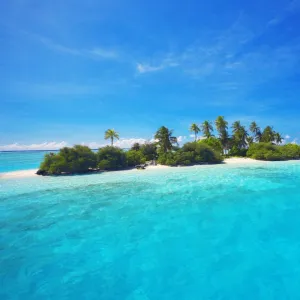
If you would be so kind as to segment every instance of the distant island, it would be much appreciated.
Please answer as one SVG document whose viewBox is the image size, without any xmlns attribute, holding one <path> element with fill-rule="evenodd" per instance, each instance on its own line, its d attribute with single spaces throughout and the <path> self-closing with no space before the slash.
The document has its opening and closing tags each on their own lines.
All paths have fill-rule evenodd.
<svg viewBox="0 0 300 300">
<path fill-rule="evenodd" d="M 194 135 L 194 142 L 187 142 L 180 148 L 177 139 L 173 134 L 173 131 L 164 126 L 160 127 L 157 131 L 154 137 L 156 141 L 143 144 L 136 143 L 127 151 L 114 146 L 114 140 L 119 139 L 119 135 L 114 129 L 108 129 L 105 133 L 105 139 L 111 140 L 111 145 L 100 148 L 97 152 L 93 152 L 88 146 L 76 145 L 73 147 L 64 147 L 57 153 L 52 153 L 46 154 L 37 173 L 39 175 L 63 175 L 82 174 L 96 172 L 122 170 L 133 168 L 143 168 L 150 164 L 158 164 L 170 166 L 188 166 L 202 164 L 215 164 L 222 163 L 224 158 L 236 156 L 253 158 L 257 160 L 276 161 L 283 160 L 300 159 L 300 146 L 292 143 L 282 145 L 283 138 L 279 133 L 274 131 L 272 127 L 268 126 L 262 131 L 255 122 L 252 122 L 248 132 L 245 126 L 241 125 L 240 121 L 237 121 L 232 124 L 232 135 L 229 135 L 228 128 L 228 123 L 223 116 L 219 116 L 215 122 L 217 135 L 213 135 L 214 129 L 213 125 L 210 121 L 205 121 L 200 125 L 193 123 L 189 129 Z M 199 132 L 202 132 L 203 139 L 197 139 Z"/>
</svg>

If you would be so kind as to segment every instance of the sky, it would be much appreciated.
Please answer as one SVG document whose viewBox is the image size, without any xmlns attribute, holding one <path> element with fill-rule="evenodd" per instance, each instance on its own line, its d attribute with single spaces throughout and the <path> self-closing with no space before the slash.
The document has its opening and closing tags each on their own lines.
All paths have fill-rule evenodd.
<svg viewBox="0 0 300 300">
<path fill-rule="evenodd" d="M 239 120 L 247 127 L 254 119 L 260 127 L 271 125 L 284 136 L 286 142 L 300 142 L 300 54 L 300 0 L 233 1 L 215 0 L 208 1 L 188 0 L 167 1 L 109 0 L 53 0 L 49 1 L 31 0 L 0 0 L 0 103 L 0 150 L 53 149 L 72 144 L 85 144 L 95 148 L 105 144 L 104 131 L 110 127 L 119 132 L 121 139 L 117 145 L 127 147 L 135 141 L 151 140 L 156 130 L 163 125 L 172 129 L 181 142 L 192 140 L 189 130 L 190 123 L 201 123 L 205 120 L 213 121 L 221 114 L 230 123 Z"/>
</svg>

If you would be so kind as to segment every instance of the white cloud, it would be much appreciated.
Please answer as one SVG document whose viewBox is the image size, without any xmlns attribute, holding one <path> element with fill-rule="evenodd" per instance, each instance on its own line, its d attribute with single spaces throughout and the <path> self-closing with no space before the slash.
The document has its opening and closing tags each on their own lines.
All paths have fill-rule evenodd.
<svg viewBox="0 0 300 300">
<path fill-rule="evenodd" d="M 289 139 L 292 138 L 288 135 L 287 135 L 283 138 L 285 139 Z"/>
<path fill-rule="evenodd" d="M 38 144 L 27 144 L 29 145 L 16 143 L 5 145 L 0 146 L 0 151 L 13 151 L 32 150 L 57 150 L 63 147 L 68 146 L 68 143 L 64 141 L 60 142 L 46 142 Z"/>
<path fill-rule="evenodd" d="M 197 136 L 197 140 L 202 140 L 207 138 L 203 136 Z M 190 136 L 189 137 L 193 139 L 195 139 L 195 135 L 194 134 L 190 134 Z"/>
<path fill-rule="evenodd" d="M 142 144 L 146 142 L 148 140 L 141 138 L 131 138 L 127 139 L 121 139 L 115 142 L 115 145 L 121 148 L 130 148 L 134 143 L 138 143 Z"/>
<path fill-rule="evenodd" d="M 88 57 L 94 59 L 100 58 L 105 59 L 117 59 L 120 55 L 115 51 L 111 49 L 106 49 L 102 47 L 97 47 L 90 49 L 78 48 L 74 48 L 70 47 L 57 43 L 50 39 L 36 34 L 25 32 L 26 34 L 35 39 L 51 50 L 58 52 L 75 56 L 81 56 Z"/>
<path fill-rule="evenodd" d="M 102 58 L 113 59 L 117 58 L 118 57 L 118 53 L 112 50 L 109 50 L 101 48 L 96 48 L 88 52 L 91 54 Z"/>
<path fill-rule="evenodd" d="M 179 66 L 177 59 L 173 58 L 173 54 L 172 53 L 168 53 L 166 56 L 161 59 L 156 60 L 155 59 L 156 63 L 138 63 L 137 66 L 137 71 L 142 74 L 144 73 L 153 72 L 159 71 L 168 68 L 173 68 Z"/>
<path fill-rule="evenodd" d="M 296 138 L 290 143 L 293 144 L 298 144 L 298 138 Z"/>
<path fill-rule="evenodd" d="M 114 146 L 116 146 L 122 148 L 130 148 L 134 144 L 136 143 L 143 144 L 147 142 L 147 140 L 142 138 L 132 138 L 124 139 L 126 138 L 122 138 L 119 140 L 114 141 Z M 83 142 L 80 144 L 90 147 L 91 149 L 95 149 L 109 145 L 110 145 L 110 142 L 101 143 L 95 142 L 89 142 L 87 143 Z"/>
<path fill-rule="evenodd" d="M 139 64 L 141 63 L 137 64 L 137 68 L 138 72 L 142 74 L 145 73 L 158 71 L 164 68 L 162 66 L 158 66 L 156 67 L 145 64 Z"/>
<path fill-rule="evenodd" d="M 185 139 L 186 141 L 186 136 L 178 136 L 177 139 L 178 143 L 182 143 Z"/>
</svg>

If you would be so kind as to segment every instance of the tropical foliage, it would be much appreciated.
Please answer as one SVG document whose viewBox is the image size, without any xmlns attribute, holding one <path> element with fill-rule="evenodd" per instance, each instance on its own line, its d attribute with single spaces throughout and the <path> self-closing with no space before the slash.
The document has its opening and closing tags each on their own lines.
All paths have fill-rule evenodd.
<svg viewBox="0 0 300 300">
<path fill-rule="evenodd" d="M 247 156 L 255 159 L 262 160 L 268 160 L 272 161 L 281 160 L 296 159 L 300 159 L 300 146 L 295 144 L 288 144 L 280 146 L 279 145 L 275 145 L 271 143 L 266 143 L 260 142 L 262 143 L 255 143 L 251 144 L 247 152 Z"/>
<path fill-rule="evenodd" d="M 224 151 L 226 151 L 228 149 L 229 143 L 228 124 L 228 123 L 223 116 L 218 116 L 215 122 L 216 128 L 218 132 L 219 140 L 222 146 L 223 150 Z"/>
<path fill-rule="evenodd" d="M 92 150 L 85 146 L 75 145 L 73 148 L 65 147 L 60 150 L 57 154 L 52 153 L 46 154 L 43 162 L 41 163 L 39 171 L 43 176 L 43 174 L 56 175 L 64 173 L 84 173 L 89 171 L 97 166 L 97 159 L 95 154 Z"/>
<path fill-rule="evenodd" d="M 159 148 L 159 152 L 161 153 L 165 153 L 172 150 L 174 144 L 177 144 L 177 139 L 174 135 L 173 137 L 173 130 L 170 130 L 164 126 L 161 126 L 157 131 L 155 135 L 155 139 L 157 140 L 157 144 Z"/>
<path fill-rule="evenodd" d="M 127 167 L 127 163 L 125 151 L 119 148 L 111 146 L 105 146 L 107 147 L 100 148 L 96 154 L 98 163 L 97 166 L 100 170 L 118 170 L 123 169 Z"/>
<path fill-rule="evenodd" d="M 197 141 L 197 136 L 200 131 L 200 130 L 199 126 L 195 123 L 193 123 L 190 127 L 190 131 L 194 133 L 195 141 Z"/>
<path fill-rule="evenodd" d="M 158 163 L 165 165 L 173 166 L 182 165 L 188 166 L 189 165 L 208 163 L 219 163 L 223 160 L 220 154 L 215 151 L 209 146 L 207 144 L 203 143 L 191 142 L 193 143 L 186 143 L 183 147 L 176 151 L 164 153 L 160 154 L 158 158 Z"/>
<path fill-rule="evenodd" d="M 114 140 L 115 139 L 119 139 L 119 135 L 118 132 L 117 132 L 113 129 L 109 129 L 105 131 L 105 138 L 106 140 L 109 139 L 111 140 L 111 146 L 113 146 Z"/>
<path fill-rule="evenodd" d="M 212 133 L 214 129 L 212 123 L 208 121 L 204 121 L 200 127 L 195 123 L 190 126 L 189 130 L 193 132 L 195 136 L 195 141 L 187 143 L 181 147 L 178 145 L 177 138 L 173 135 L 173 131 L 164 126 L 160 127 L 155 134 L 155 142 L 149 142 L 142 144 L 136 143 L 127 151 L 113 146 L 115 139 L 119 139 L 119 135 L 114 129 L 108 129 L 105 133 L 105 139 L 110 139 L 111 146 L 101 147 L 96 153 L 86 146 L 76 145 L 73 147 L 63 147 L 57 154 L 52 153 L 46 154 L 37 174 L 46 175 L 53 175 L 83 173 L 99 171 L 119 170 L 133 167 L 154 160 L 161 164 L 173 166 L 182 165 L 188 165 L 208 163 L 220 163 L 223 159 L 223 154 L 234 156 L 247 156 L 255 159 L 264 160 L 277 160 L 300 159 L 300 146 L 295 144 L 288 144 L 282 145 L 283 139 L 280 133 L 274 131 L 271 126 L 267 126 L 261 131 L 260 127 L 254 121 L 249 125 L 249 134 L 246 127 L 242 125 L 240 121 L 236 121 L 231 125 L 232 132 L 231 136 L 228 131 L 228 123 L 223 116 L 218 116 L 214 123 L 218 134 L 216 138 Z M 197 142 L 197 134 L 202 130 L 203 136 Z"/>
<path fill-rule="evenodd" d="M 211 137 L 198 141 L 198 143 L 203 144 L 205 144 L 209 146 L 215 151 L 220 154 L 222 154 L 223 150 L 223 146 L 220 140 L 220 139 L 211 136 Z"/>
<path fill-rule="evenodd" d="M 206 120 L 207 121 L 204 121 L 201 125 L 201 129 L 203 133 L 203 136 L 207 138 L 211 137 L 212 136 L 213 128 L 212 123 Z"/>
</svg>

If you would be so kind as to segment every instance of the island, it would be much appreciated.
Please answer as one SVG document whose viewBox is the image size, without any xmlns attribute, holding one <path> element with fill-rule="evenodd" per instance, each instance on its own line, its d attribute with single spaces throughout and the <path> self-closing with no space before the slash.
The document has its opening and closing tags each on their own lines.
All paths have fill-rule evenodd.
<svg viewBox="0 0 300 300">
<path fill-rule="evenodd" d="M 274 131 L 272 127 L 268 125 L 262 132 L 255 121 L 251 123 L 249 129 L 250 135 L 245 126 L 241 125 L 240 121 L 234 122 L 231 127 L 232 131 L 231 135 L 229 134 L 228 123 L 223 116 L 219 116 L 215 122 L 217 136 L 214 135 L 214 129 L 212 123 L 208 121 L 204 121 L 200 126 L 194 123 L 190 126 L 189 130 L 193 133 L 194 141 L 185 143 L 180 148 L 178 140 L 171 130 L 162 125 L 157 131 L 154 136 L 154 140 L 143 144 L 136 143 L 129 149 L 122 149 L 114 146 L 114 140 L 119 138 L 119 134 L 113 129 L 108 129 L 105 133 L 105 139 L 111 140 L 111 145 L 100 148 L 96 152 L 84 145 L 76 145 L 73 147 L 64 147 L 57 153 L 52 153 L 46 154 L 36 174 L 45 176 L 50 175 L 69 175 L 121 170 L 125 170 L 135 168 L 142 170 L 153 164 L 156 164 L 175 167 L 178 166 L 189 166 L 205 164 L 219 164 L 223 162 L 225 158 L 232 157 L 246 157 L 258 160 L 273 161 L 300 159 L 300 146 L 292 143 L 287 144 L 283 144 L 283 138 L 279 133 Z M 202 133 L 201 139 L 197 138 L 200 132 Z"/>
</svg>

